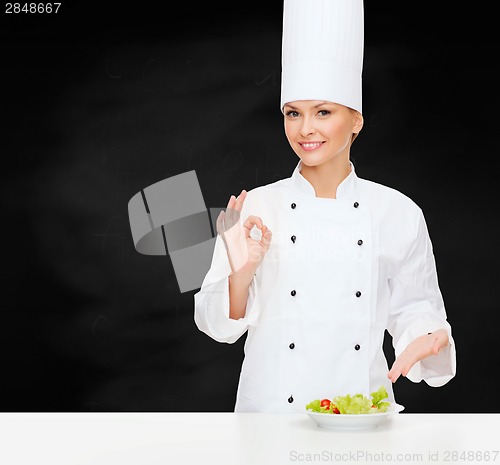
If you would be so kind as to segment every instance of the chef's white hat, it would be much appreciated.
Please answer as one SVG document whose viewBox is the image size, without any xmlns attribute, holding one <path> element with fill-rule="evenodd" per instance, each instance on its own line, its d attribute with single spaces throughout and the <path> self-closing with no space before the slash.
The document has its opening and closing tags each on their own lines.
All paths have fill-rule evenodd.
<svg viewBox="0 0 500 465">
<path fill-rule="evenodd" d="M 283 109 L 284 104 L 297 100 L 324 100 L 341 104 L 362 112 L 362 76 L 364 33 L 364 19 L 363 0 L 284 0 L 283 15 L 281 96 L 280 108 Z"/>
</svg>

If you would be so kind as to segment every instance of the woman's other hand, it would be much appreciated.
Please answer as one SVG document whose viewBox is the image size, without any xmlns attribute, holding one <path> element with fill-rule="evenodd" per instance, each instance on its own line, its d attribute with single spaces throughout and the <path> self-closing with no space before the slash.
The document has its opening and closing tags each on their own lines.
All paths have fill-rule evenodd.
<svg viewBox="0 0 500 465">
<path fill-rule="evenodd" d="M 412 341 L 400 355 L 396 359 L 388 373 L 388 377 L 394 384 L 399 377 L 400 376 L 406 376 L 415 363 L 428 357 L 437 355 L 441 349 L 445 348 L 449 343 L 448 332 L 444 329 L 440 329 L 431 333 L 419 337 Z"/>
</svg>

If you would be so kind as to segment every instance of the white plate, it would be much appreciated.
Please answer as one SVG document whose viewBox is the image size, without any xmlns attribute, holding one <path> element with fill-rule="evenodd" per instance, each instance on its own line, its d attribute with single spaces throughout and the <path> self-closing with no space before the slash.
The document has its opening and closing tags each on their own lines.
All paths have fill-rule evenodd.
<svg viewBox="0 0 500 465">
<path fill-rule="evenodd" d="M 387 419 L 391 415 L 396 414 L 404 410 L 404 406 L 394 403 L 388 407 L 387 412 L 368 414 L 330 414 L 307 411 L 309 418 L 317 424 L 317 426 L 328 429 L 343 430 L 355 430 L 372 428 L 376 427 Z"/>
</svg>

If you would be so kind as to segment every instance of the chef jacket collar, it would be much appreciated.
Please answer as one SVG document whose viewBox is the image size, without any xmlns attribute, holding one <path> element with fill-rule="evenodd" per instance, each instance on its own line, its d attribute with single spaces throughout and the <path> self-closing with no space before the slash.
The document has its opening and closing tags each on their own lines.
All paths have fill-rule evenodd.
<svg viewBox="0 0 500 465">
<path fill-rule="evenodd" d="M 351 170 L 349 174 L 339 185 L 337 189 L 336 196 L 337 199 L 347 198 L 353 195 L 355 191 L 357 180 L 357 176 L 355 172 L 354 166 L 351 161 L 350 164 Z M 302 166 L 302 162 L 300 159 L 291 177 L 292 185 L 297 189 L 307 195 L 317 196 L 315 190 L 311 183 L 300 173 Z"/>
</svg>

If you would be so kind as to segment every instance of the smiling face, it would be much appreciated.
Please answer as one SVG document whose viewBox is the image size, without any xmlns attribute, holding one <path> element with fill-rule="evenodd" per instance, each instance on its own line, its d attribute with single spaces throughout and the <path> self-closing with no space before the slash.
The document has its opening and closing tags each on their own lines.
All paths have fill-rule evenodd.
<svg viewBox="0 0 500 465">
<path fill-rule="evenodd" d="M 363 118 L 360 113 L 345 106 L 331 102 L 310 100 L 301 100 L 284 104 L 283 111 L 285 118 L 285 134 L 292 148 L 306 166 L 316 166 L 326 163 L 349 163 L 350 146 L 354 135 L 360 132 L 363 124 Z"/>
</svg>

